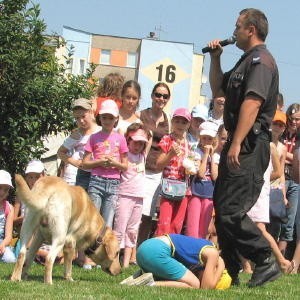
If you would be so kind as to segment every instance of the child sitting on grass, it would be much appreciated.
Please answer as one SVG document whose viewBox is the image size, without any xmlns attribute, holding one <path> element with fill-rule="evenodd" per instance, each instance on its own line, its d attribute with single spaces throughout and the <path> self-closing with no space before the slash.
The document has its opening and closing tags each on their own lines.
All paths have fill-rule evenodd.
<svg viewBox="0 0 300 300">
<path fill-rule="evenodd" d="M 8 201 L 6 200 L 9 194 L 10 189 L 13 188 L 12 182 L 11 180 L 11 176 L 8 172 L 4 170 L 0 170 L 0 262 L 10 263 L 14 263 L 16 260 L 15 256 L 11 247 L 9 246 L 12 239 L 14 209 Z"/>
</svg>

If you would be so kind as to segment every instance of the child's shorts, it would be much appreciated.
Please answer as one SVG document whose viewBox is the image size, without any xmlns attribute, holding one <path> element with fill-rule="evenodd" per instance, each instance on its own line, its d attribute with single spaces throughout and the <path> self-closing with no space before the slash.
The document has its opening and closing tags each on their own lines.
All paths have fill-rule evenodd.
<svg viewBox="0 0 300 300">
<path fill-rule="evenodd" d="M 173 280 L 175 281 L 180 279 L 186 274 L 187 268 L 171 256 L 172 251 L 171 247 L 161 240 L 157 238 L 153 238 L 145 241 L 140 245 L 137 251 L 137 262 L 144 272 L 151 272 L 156 279 Z"/>
</svg>

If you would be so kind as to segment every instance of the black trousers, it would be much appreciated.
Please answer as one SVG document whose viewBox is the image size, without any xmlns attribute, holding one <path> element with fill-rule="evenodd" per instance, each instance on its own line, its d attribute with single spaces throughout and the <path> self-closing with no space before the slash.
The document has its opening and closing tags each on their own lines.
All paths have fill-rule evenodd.
<svg viewBox="0 0 300 300">
<path fill-rule="evenodd" d="M 232 170 L 227 167 L 227 154 L 230 146 L 230 142 L 226 143 L 220 158 L 219 173 L 214 192 L 214 204 L 216 216 L 216 227 L 219 245 L 221 249 L 222 256 L 229 273 L 233 276 L 237 275 L 240 269 L 240 263 L 239 254 L 252 261 L 258 264 L 270 255 L 271 249 L 267 240 L 263 237 L 261 232 L 248 216 L 247 213 L 257 200 L 264 182 L 263 176 L 269 162 L 270 154 L 269 136 L 266 134 L 261 134 L 250 139 L 246 138 L 241 147 L 239 158 L 240 164 L 240 168 L 236 170 Z"/>
</svg>

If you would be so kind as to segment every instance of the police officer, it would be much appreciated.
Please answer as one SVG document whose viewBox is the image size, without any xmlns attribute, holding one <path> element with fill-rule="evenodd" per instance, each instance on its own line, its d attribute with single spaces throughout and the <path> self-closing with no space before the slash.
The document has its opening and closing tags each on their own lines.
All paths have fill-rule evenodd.
<svg viewBox="0 0 300 300">
<path fill-rule="evenodd" d="M 247 215 L 247 213 L 257 200 L 263 184 L 263 175 L 268 165 L 270 157 L 270 150 L 269 146 L 270 140 L 269 127 L 275 113 L 277 102 L 279 76 L 275 60 L 266 48 L 264 42 L 268 33 L 268 20 L 262 11 L 250 8 L 241 11 L 236 23 L 234 33 L 237 47 L 245 52 L 232 70 L 223 74 L 221 68 L 220 57 L 222 53 L 222 48 L 219 40 L 213 40 L 207 45 L 213 49 L 210 53 L 211 61 L 209 76 L 213 97 L 222 96 L 226 98 L 224 113 L 224 125 L 228 132 L 228 140 L 221 155 L 219 167 L 219 175 L 216 183 L 214 195 L 214 203 L 216 214 L 216 227 L 220 246 L 226 266 L 235 284 L 239 284 L 238 273 L 240 269 L 240 254 L 255 263 L 255 269 L 247 286 L 251 287 L 258 286 L 274 280 L 280 276 L 280 269 L 271 253 L 270 245 L 262 235 L 260 231 Z"/>
</svg>

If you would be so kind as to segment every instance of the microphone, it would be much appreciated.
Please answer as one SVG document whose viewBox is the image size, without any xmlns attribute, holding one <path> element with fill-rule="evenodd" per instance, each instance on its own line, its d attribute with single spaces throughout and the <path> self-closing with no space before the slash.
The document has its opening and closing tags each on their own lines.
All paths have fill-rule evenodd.
<svg viewBox="0 0 300 300">
<path fill-rule="evenodd" d="M 229 38 L 224 40 L 220 41 L 220 45 L 223 47 L 228 45 L 233 44 L 236 42 L 236 38 L 237 37 L 233 36 Z M 212 48 L 208 46 L 203 48 L 202 49 L 202 53 L 205 53 L 210 52 L 216 49 L 212 49 Z"/>
</svg>

